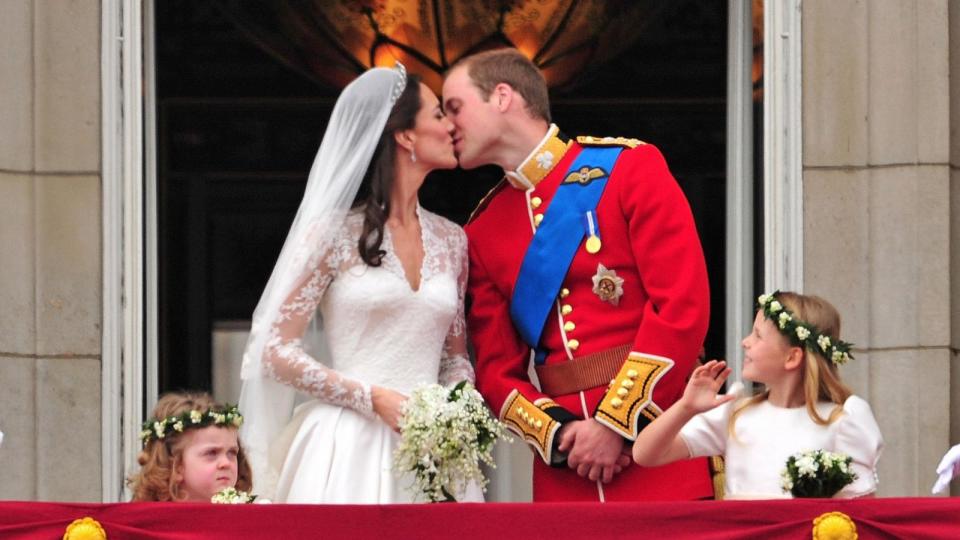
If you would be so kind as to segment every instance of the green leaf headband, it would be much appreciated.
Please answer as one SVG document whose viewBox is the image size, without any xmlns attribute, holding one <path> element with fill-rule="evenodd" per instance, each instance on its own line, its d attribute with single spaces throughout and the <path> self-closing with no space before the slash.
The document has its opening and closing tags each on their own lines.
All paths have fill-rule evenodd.
<svg viewBox="0 0 960 540">
<path fill-rule="evenodd" d="M 239 428 L 243 422 L 243 417 L 236 406 L 227 405 L 223 410 L 210 410 L 203 412 L 194 409 L 177 416 L 171 416 L 164 419 L 149 419 L 143 423 L 140 437 L 144 446 L 152 440 L 162 440 L 172 432 L 181 433 L 186 429 L 206 427 L 212 425 Z"/>
<path fill-rule="evenodd" d="M 849 352 L 853 345 L 838 339 L 835 344 L 830 337 L 819 332 L 815 326 L 799 320 L 776 299 L 781 291 L 774 291 L 773 293 L 760 295 L 757 300 L 758 310 L 762 310 L 766 318 L 772 321 L 782 334 L 788 338 L 793 345 L 802 347 L 821 354 L 835 365 L 841 365 L 854 358 Z"/>
</svg>

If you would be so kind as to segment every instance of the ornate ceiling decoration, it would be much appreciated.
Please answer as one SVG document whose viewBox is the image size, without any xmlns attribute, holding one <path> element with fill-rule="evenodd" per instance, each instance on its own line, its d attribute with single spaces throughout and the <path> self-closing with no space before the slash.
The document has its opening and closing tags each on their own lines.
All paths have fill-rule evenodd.
<svg viewBox="0 0 960 540">
<path fill-rule="evenodd" d="M 269 2 L 246 0 L 220 0 L 219 4 L 229 19 L 258 46 L 279 60 L 321 84 L 342 87 L 359 73 L 374 65 L 392 65 L 398 59 L 435 90 L 439 90 L 444 72 L 461 57 L 487 49 L 513 46 L 530 58 L 542 69 L 551 87 L 575 86 L 579 73 L 599 66 L 630 46 L 649 24 L 656 23 L 663 10 L 671 8 L 676 2 L 660 0 L 276 0 Z"/>
</svg>

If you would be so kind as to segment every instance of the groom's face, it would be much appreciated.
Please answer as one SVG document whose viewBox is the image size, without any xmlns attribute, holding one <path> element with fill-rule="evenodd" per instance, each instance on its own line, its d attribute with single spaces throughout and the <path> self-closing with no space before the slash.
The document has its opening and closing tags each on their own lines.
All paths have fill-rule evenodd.
<svg viewBox="0 0 960 540">
<path fill-rule="evenodd" d="M 461 167 L 465 169 L 470 169 L 492 162 L 492 150 L 497 138 L 496 124 L 500 116 L 495 106 L 481 95 L 481 91 L 473 84 L 466 67 L 459 67 L 450 72 L 443 85 L 444 112 L 454 126 L 454 149 Z"/>
</svg>

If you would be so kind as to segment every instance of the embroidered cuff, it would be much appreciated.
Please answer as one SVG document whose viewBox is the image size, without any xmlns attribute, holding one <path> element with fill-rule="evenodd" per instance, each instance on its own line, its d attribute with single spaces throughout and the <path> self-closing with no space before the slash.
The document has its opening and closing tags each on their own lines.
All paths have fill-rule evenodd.
<svg viewBox="0 0 960 540">
<path fill-rule="evenodd" d="M 579 420 L 581 419 L 563 407 L 558 405 L 552 400 L 548 398 L 542 398 L 534 403 L 543 410 L 562 426 L 571 421 Z M 560 441 L 559 437 L 554 436 L 552 444 L 552 452 L 550 466 L 558 468 L 566 467 L 567 463 L 567 452 L 561 452 L 558 448 Z"/>
<path fill-rule="evenodd" d="M 662 412 L 652 400 L 654 388 L 659 379 L 672 368 L 674 362 L 668 358 L 635 352 L 631 352 L 618 373 L 611 383 L 595 414 L 595 419 L 629 440 L 635 440 L 640 431 Z"/>
<path fill-rule="evenodd" d="M 552 465 L 554 445 L 554 439 L 563 422 L 576 417 L 551 400 L 545 398 L 532 403 L 517 390 L 513 390 L 505 401 L 500 413 L 500 419 L 510 429 L 534 447 L 546 464 Z"/>
</svg>

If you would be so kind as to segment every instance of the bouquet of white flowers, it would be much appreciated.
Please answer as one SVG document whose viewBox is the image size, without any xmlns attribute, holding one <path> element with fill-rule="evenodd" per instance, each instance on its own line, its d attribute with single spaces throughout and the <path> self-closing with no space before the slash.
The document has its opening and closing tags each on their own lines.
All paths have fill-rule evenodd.
<svg viewBox="0 0 960 540">
<path fill-rule="evenodd" d="M 817 498 L 831 498 L 844 487 L 854 481 L 858 476 L 849 468 L 852 461 L 851 457 L 841 453 L 834 453 L 822 450 L 816 450 L 797 453 L 789 457 L 784 470 L 781 474 L 781 484 L 783 491 L 791 493 L 794 497 Z"/>
<path fill-rule="evenodd" d="M 228 487 L 221 490 L 211 497 L 211 503 L 222 504 L 241 504 L 252 503 L 256 499 L 257 495 L 252 495 L 244 491 L 239 491 L 232 487 Z"/>
<path fill-rule="evenodd" d="M 450 390 L 436 383 L 415 390 L 404 406 L 404 415 L 399 424 L 401 439 L 394 456 L 395 470 L 400 474 L 411 472 L 415 475 L 412 489 L 432 502 L 455 501 L 453 494 L 463 492 L 468 482 L 474 481 L 484 490 L 487 482 L 480 468 L 480 461 L 494 468 L 492 449 L 497 439 L 506 435 L 503 425 L 491 415 L 481 396 L 469 382 L 463 381 Z"/>
</svg>

